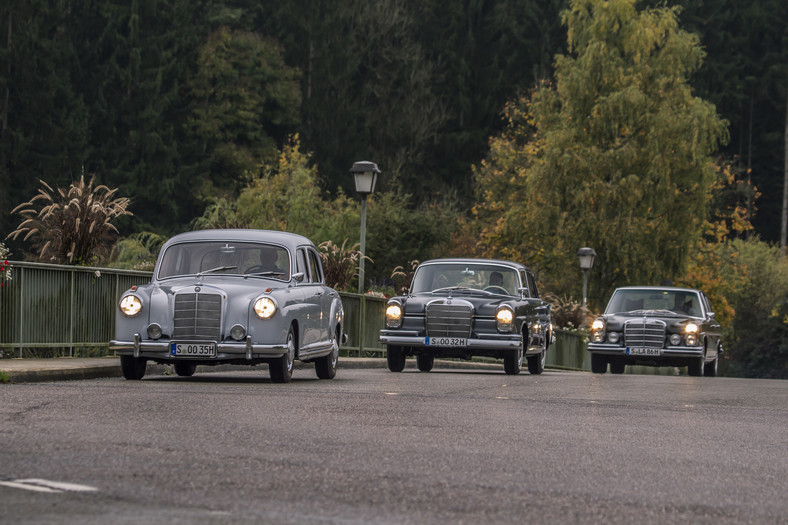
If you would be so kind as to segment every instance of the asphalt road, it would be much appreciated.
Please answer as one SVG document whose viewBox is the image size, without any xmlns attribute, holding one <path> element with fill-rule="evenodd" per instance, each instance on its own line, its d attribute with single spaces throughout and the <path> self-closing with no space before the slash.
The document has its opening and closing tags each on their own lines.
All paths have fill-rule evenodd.
<svg viewBox="0 0 788 525">
<path fill-rule="evenodd" d="M 298 370 L 291 384 L 272 384 L 265 370 L 215 372 L 190 378 L 151 376 L 140 382 L 111 378 L 62 382 L 0 385 L 0 523 L 415 523 L 785 523 L 788 512 L 788 381 L 550 372 L 537 376 L 508 376 L 498 370 L 389 373 L 380 369 L 340 370 L 335 381 L 317 381 L 312 370 Z"/>
</svg>

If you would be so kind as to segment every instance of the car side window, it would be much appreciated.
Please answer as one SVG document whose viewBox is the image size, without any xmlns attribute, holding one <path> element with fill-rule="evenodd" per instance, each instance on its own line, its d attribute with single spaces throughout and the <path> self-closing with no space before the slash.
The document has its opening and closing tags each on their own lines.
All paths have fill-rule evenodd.
<svg viewBox="0 0 788 525">
<path fill-rule="evenodd" d="M 519 269 L 520 279 L 522 283 L 522 286 L 528 289 L 525 294 L 526 297 L 530 297 L 530 284 L 527 278 L 525 271 Z"/>
<path fill-rule="evenodd" d="M 531 297 L 536 298 L 540 297 L 539 296 L 538 289 L 536 285 L 535 279 L 532 273 L 531 272 L 527 272 L 528 282 L 528 286 L 531 292 Z"/>
<path fill-rule="evenodd" d="M 309 250 L 308 252 L 310 267 L 311 278 L 311 282 L 318 283 L 322 283 L 323 279 L 320 263 L 318 254 L 312 250 Z"/>
<path fill-rule="evenodd" d="M 305 277 L 304 281 L 308 282 L 310 278 L 309 275 L 309 268 L 307 262 L 307 257 L 305 249 L 300 249 L 297 251 L 296 264 L 297 272 L 303 273 Z"/>
<path fill-rule="evenodd" d="M 706 314 L 713 311 L 711 308 L 708 298 L 704 293 L 701 293 L 701 301 Z"/>
</svg>

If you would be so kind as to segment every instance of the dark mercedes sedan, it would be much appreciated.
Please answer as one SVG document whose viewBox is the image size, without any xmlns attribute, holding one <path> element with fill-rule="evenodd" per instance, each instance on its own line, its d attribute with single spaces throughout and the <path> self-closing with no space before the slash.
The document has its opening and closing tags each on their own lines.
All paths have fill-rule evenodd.
<svg viewBox="0 0 788 525">
<path fill-rule="evenodd" d="M 605 373 L 609 364 L 612 374 L 624 373 L 626 365 L 636 365 L 686 367 L 690 376 L 716 376 L 719 356 L 722 352 L 720 326 L 705 294 L 697 289 L 669 287 L 626 287 L 615 290 L 602 316 L 594 320 L 587 349 L 591 354 L 592 373 Z"/>
<path fill-rule="evenodd" d="M 540 374 L 544 369 L 546 353 L 552 339 L 550 304 L 540 298 L 534 275 L 522 264 L 507 261 L 483 259 L 437 259 L 424 262 L 416 269 L 408 295 L 391 298 L 386 306 L 385 327 L 380 333 L 380 341 L 386 345 L 388 367 L 391 372 L 402 372 L 407 356 L 415 356 L 419 370 L 427 372 L 432 369 L 435 357 L 444 357 L 468 359 L 478 356 L 502 359 L 506 374 L 519 374 L 525 357 L 530 374 Z"/>
</svg>

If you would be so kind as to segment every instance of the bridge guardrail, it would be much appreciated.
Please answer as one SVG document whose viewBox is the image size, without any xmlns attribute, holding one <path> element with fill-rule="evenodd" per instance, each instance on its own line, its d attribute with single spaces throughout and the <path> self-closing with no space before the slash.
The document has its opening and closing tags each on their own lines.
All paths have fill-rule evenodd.
<svg viewBox="0 0 788 525">
<path fill-rule="evenodd" d="M 10 261 L 14 277 L 0 289 L 0 352 L 3 357 L 86 357 L 110 355 L 108 342 L 114 335 L 115 306 L 122 293 L 134 284 L 140 285 L 150 281 L 151 272 L 106 268 L 59 265 L 54 264 Z M 341 292 L 341 297 L 345 311 L 345 331 L 349 339 L 342 349 L 342 355 L 365 357 L 385 357 L 385 347 L 378 342 L 378 333 L 383 324 L 386 299 L 373 296 Z M 557 339 L 547 357 L 547 364 L 555 367 L 573 369 L 590 369 L 590 361 L 582 337 L 576 333 L 556 331 Z"/>
</svg>

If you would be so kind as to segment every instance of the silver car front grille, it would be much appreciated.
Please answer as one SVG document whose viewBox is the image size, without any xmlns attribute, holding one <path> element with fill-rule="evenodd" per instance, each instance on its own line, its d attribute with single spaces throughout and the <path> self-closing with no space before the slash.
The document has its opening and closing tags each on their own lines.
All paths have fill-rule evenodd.
<svg viewBox="0 0 788 525">
<path fill-rule="evenodd" d="M 221 296 L 217 294 L 197 293 L 183 293 L 175 296 L 174 327 L 173 339 L 187 339 L 216 341 L 220 340 L 221 330 Z"/>
<path fill-rule="evenodd" d="M 661 348 L 664 346 L 666 331 L 666 323 L 658 320 L 631 320 L 625 323 L 624 335 L 625 337 L 625 345 L 629 347 L 638 347 Z"/>
<path fill-rule="evenodd" d="M 456 304 L 432 303 L 427 306 L 425 311 L 426 319 L 426 328 L 427 336 L 434 337 L 449 337 L 468 338 L 471 332 L 472 318 L 472 307 L 465 304 Z"/>
</svg>

